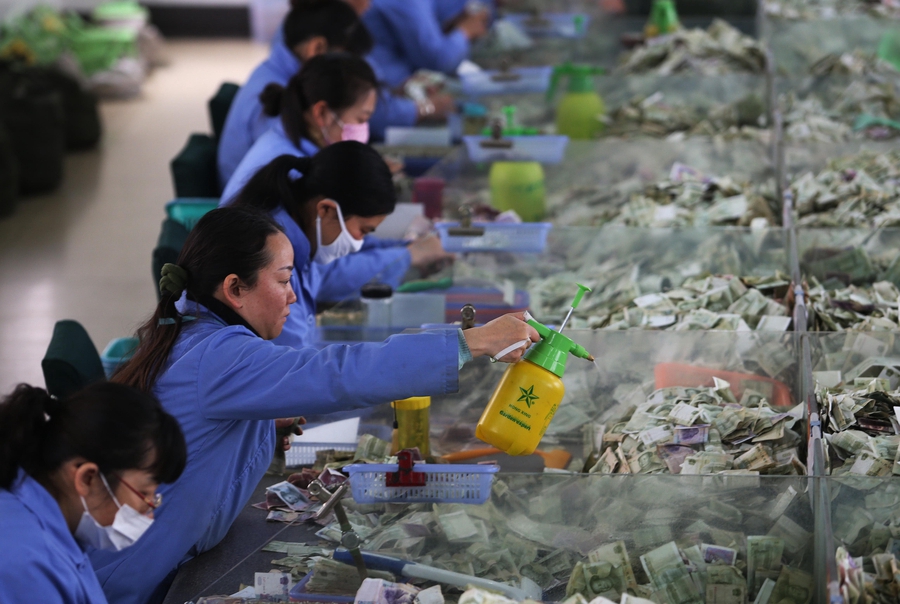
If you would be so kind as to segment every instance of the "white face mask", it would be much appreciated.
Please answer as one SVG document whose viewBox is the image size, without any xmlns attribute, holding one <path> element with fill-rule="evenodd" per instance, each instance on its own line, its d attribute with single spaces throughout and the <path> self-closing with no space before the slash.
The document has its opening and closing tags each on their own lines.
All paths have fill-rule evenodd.
<svg viewBox="0 0 900 604">
<path fill-rule="evenodd" d="M 327 264 L 341 257 L 360 251 L 364 243 L 362 239 L 358 240 L 352 237 L 346 227 L 339 204 L 336 205 L 337 213 L 341 230 L 335 241 L 327 245 L 323 245 L 322 241 L 321 226 L 321 217 L 317 216 L 316 223 L 317 250 L 313 260 L 320 264 Z"/>
<path fill-rule="evenodd" d="M 112 493 L 104 476 L 101 474 L 104 485 L 118 508 L 112 525 L 105 527 L 100 525 L 88 511 L 85 500 L 81 498 L 84 509 L 83 514 L 75 533 L 75 539 L 85 545 L 89 545 L 97 549 L 120 551 L 131 545 L 143 535 L 153 522 L 153 519 L 139 513 L 127 504 L 121 505 Z"/>
</svg>

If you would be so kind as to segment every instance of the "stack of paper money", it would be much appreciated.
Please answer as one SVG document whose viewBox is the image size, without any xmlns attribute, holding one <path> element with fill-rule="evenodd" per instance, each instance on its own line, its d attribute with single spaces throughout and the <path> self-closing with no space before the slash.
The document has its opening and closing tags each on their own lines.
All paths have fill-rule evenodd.
<svg viewBox="0 0 900 604">
<path fill-rule="evenodd" d="M 808 294 L 809 321 L 808 328 L 812 331 L 900 331 L 900 292 L 894 283 L 886 281 L 877 282 L 870 286 L 852 286 L 829 289 L 812 278 Z"/>
<path fill-rule="evenodd" d="M 830 227 L 835 226 L 858 227 L 887 227 L 900 225 L 900 152 L 876 153 L 867 151 L 855 155 L 831 161 L 829 167 L 816 174 L 809 172 L 801 175 L 789 185 L 794 197 L 794 206 L 799 217 L 797 225 L 801 227 Z"/>
<path fill-rule="evenodd" d="M 657 390 L 642 404 L 626 409 L 625 414 L 606 424 L 598 426 L 596 440 L 597 448 L 588 460 L 589 473 L 612 474 L 715 474 L 719 473 L 786 474 L 805 474 L 805 468 L 800 459 L 800 448 L 805 440 L 794 428 L 803 415 L 803 405 L 780 412 L 770 406 L 766 396 L 747 387 L 738 401 L 728 383 L 715 377 L 716 386 L 709 388 L 693 388 L 673 387 Z M 763 389 L 771 384 L 758 382 L 757 388 Z"/>
<path fill-rule="evenodd" d="M 643 227 L 751 225 L 754 219 L 763 226 L 774 226 L 778 220 L 768 201 L 771 194 L 766 184 L 759 185 L 727 176 L 708 176 L 688 166 L 676 163 L 672 168 L 668 179 L 647 186 L 640 193 L 619 192 L 608 187 L 598 187 L 593 191 L 597 198 L 590 198 L 590 189 L 580 188 L 563 191 L 551 196 L 548 202 L 553 222 L 559 225 L 599 225 L 607 223 Z"/>
<path fill-rule="evenodd" d="M 900 475 L 900 466 L 897 462 L 897 454 L 900 443 L 900 415 L 900 390 L 892 389 L 889 379 L 873 377 L 856 377 L 846 384 L 841 381 L 840 372 L 827 371 L 814 374 L 818 381 L 817 398 L 823 423 L 825 438 L 828 445 L 831 475 L 885 476 Z M 876 358 L 876 363 L 864 368 L 878 371 L 880 364 Z M 859 369 L 850 374 L 863 372 Z"/>
<path fill-rule="evenodd" d="M 761 42 L 743 34 L 724 21 L 716 19 L 707 30 L 697 29 L 687 29 L 649 40 L 646 44 L 628 53 L 621 58 L 617 72 L 623 74 L 638 74 L 652 72 L 659 75 L 667 75 L 675 73 L 693 73 L 705 75 L 718 75 L 737 72 L 764 73 L 766 66 L 766 54 Z"/>
<path fill-rule="evenodd" d="M 900 18 L 900 6 L 893 2 L 872 2 L 864 0 L 763 0 L 762 7 L 768 17 L 792 20 L 807 20 L 832 19 L 839 15 L 868 15 L 879 17 Z"/>
<path fill-rule="evenodd" d="M 748 331 L 752 329 L 763 331 L 786 331 L 792 323 L 784 300 L 789 291 L 790 279 L 781 272 L 769 277 L 748 277 L 740 278 L 730 275 L 703 276 L 685 279 L 678 286 L 669 282 L 669 287 L 653 293 L 633 296 L 633 290 L 624 289 L 615 281 L 593 283 L 588 275 L 579 275 L 579 281 L 595 288 L 590 297 L 576 310 L 574 326 L 614 330 L 630 329 L 715 330 Z M 566 275 L 531 281 L 529 287 L 534 312 L 539 318 L 550 319 L 564 315 L 568 303 L 552 292 L 564 283 L 572 283 Z"/>
</svg>

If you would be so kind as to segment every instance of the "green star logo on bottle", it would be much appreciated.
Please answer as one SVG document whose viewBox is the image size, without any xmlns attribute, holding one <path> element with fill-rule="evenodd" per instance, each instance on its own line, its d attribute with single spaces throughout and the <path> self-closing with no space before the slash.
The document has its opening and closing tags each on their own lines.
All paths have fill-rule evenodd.
<svg viewBox="0 0 900 604">
<path fill-rule="evenodd" d="M 519 388 L 522 394 L 517 400 L 518 403 L 524 401 L 529 409 L 534 401 L 540 398 L 533 393 L 534 385 L 527 389 L 520 387 Z"/>
</svg>

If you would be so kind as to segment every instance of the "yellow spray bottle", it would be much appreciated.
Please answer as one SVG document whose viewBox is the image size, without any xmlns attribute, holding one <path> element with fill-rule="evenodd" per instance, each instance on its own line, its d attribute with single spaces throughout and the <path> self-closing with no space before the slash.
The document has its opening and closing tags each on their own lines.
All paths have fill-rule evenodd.
<svg viewBox="0 0 900 604">
<path fill-rule="evenodd" d="M 552 100 L 560 77 L 567 77 L 569 82 L 565 93 L 557 109 L 556 124 L 557 133 L 568 136 L 572 139 L 584 140 L 593 139 L 602 131 L 604 124 L 602 120 L 606 113 L 605 103 L 595 90 L 593 76 L 603 74 L 603 68 L 566 63 L 554 68 L 547 96 L 548 102 Z"/>
<path fill-rule="evenodd" d="M 577 283 L 579 290 L 559 331 L 555 331 L 527 316 L 527 322 L 538 331 L 542 339 L 530 349 L 522 360 L 508 367 L 476 426 L 476 437 L 511 455 L 529 455 L 536 449 L 562 400 L 565 390 L 562 380 L 569 354 L 592 361 L 593 357 L 587 350 L 560 333 L 585 293 L 591 290 Z"/>
</svg>

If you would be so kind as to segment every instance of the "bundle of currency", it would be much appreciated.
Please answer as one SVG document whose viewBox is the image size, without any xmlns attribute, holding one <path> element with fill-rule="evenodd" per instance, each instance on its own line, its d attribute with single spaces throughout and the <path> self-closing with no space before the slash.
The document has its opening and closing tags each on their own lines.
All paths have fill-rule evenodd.
<svg viewBox="0 0 900 604">
<path fill-rule="evenodd" d="M 598 447 L 588 460 L 588 473 L 651 474 L 663 473 L 682 474 L 751 473 L 758 474 L 806 474 L 798 450 L 804 438 L 792 428 L 804 413 L 802 404 L 784 413 L 771 408 L 765 395 L 746 387 L 739 402 L 727 382 L 715 377 L 715 386 L 708 388 L 669 387 L 655 391 L 644 403 L 628 408 L 625 414 L 599 427 Z M 771 388 L 771 383 L 757 382 L 753 385 L 760 389 Z"/>
<path fill-rule="evenodd" d="M 766 55 L 762 44 L 753 38 L 744 35 L 724 21 L 716 18 L 707 30 L 698 29 L 680 30 L 671 34 L 652 39 L 642 46 L 624 55 L 616 71 L 622 74 L 636 74 L 652 72 L 661 75 L 690 72 L 706 75 L 718 75 L 737 72 L 764 73 L 766 66 Z"/>
<path fill-rule="evenodd" d="M 883 476 L 900 475 L 900 466 L 897 462 L 897 453 L 900 442 L 900 424 L 897 413 L 900 408 L 900 390 L 892 389 L 889 379 L 874 377 L 856 377 L 845 384 L 841 381 L 840 372 L 828 371 L 813 374 L 818 379 L 817 398 L 823 422 L 825 438 L 828 446 L 831 475 Z M 851 376 L 861 371 L 853 371 Z"/>
<path fill-rule="evenodd" d="M 875 80 L 883 81 L 895 79 L 900 75 L 892 64 L 880 58 L 877 54 L 865 52 L 861 50 L 855 50 L 851 52 L 827 54 L 810 67 L 810 74 L 817 77 L 828 76 L 861 76 Z"/>
<path fill-rule="evenodd" d="M 598 198 L 588 198 L 586 188 L 570 189 L 549 197 L 548 204 L 553 222 L 559 225 L 590 225 L 615 224 L 635 227 L 709 226 L 751 226 L 772 226 L 779 223 L 769 202 L 774 196 L 767 184 L 759 185 L 727 176 L 708 176 L 688 166 L 675 163 L 672 168 L 668 179 L 646 186 L 642 192 L 632 193 L 608 187 L 597 187 Z"/>
<path fill-rule="evenodd" d="M 801 227 L 829 227 L 836 226 L 859 227 L 886 227 L 900 225 L 900 152 L 878 153 L 865 151 L 856 155 L 834 160 L 829 164 L 828 168 L 816 174 L 808 172 L 795 179 L 790 185 L 794 198 L 796 212 L 799 217 L 797 225 Z"/>
<path fill-rule="evenodd" d="M 880 281 L 868 286 L 855 286 L 843 287 L 843 282 L 837 281 L 842 286 L 832 290 L 812 279 L 807 293 L 809 321 L 808 325 L 809 331 L 900 331 L 900 291 L 894 283 L 886 281 Z"/>
<path fill-rule="evenodd" d="M 790 310 L 786 302 L 789 291 L 790 279 L 782 272 L 769 277 L 736 277 L 732 275 L 715 275 L 684 279 L 676 286 L 670 282 L 658 292 L 635 295 L 635 291 L 622 288 L 622 283 L 614 280 L 594 283 L 586 274 L 578 278 L 594 287 L 590 301 L 576 310 L 573 326 L 613 330 L 640 329 L 700 330 L 705 329 L 747 331 L 754 329 L 762 331 L 785 331 L 790 325 Z M 529 286 L 535 316 L 547 319 L 563 315 L 567 309 L 563 298 L 549 294 L 551 290 L 562 286 L 568 275 L 530 281 Z"/>
</svg>

